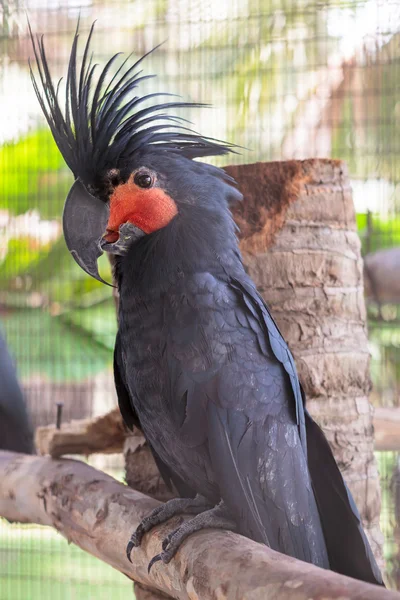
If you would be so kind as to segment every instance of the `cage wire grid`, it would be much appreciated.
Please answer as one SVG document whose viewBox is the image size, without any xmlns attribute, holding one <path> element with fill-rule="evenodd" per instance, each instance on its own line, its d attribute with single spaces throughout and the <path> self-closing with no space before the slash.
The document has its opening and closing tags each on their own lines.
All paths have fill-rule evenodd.
<svg viewBox="0 0 400 600">
<path fill-rule="evenodd" d="M 186 100 L 212 104 L 211 108 L 185 110 L 182 115 L 193 121 L 196 131 L 243 146 L 240 153 L 229 158 L 229 162 L 248 163 L 259 161 L 324 157 L 340 158 L 348 163 L 363 254 L 400 245 L 400 0 L 109 0 L 0 2 L 0 99 L 3 110 L 0 131 L 0 321 L 17 364 L 34 427 L 55 422 L 55 403 L 63 400 L 65 420 L 102 414 L 115 405 L 111 366 L 115 329 L 115 311 L 109 291 L 80 271 L 67 252 L 61 235 L 60 214 L 72 179 L 49 134 L 32 89 L 27 60 L 32 56 L 26 14 L 35 33 L 44 34 L 52 74 L 63 77 L 78 16 L 83 39 L 96 19 L 93 49 L 96 60 L 102 66 L 112 53 L 123 51 L 137 58 L 163 41 L 163 45 L 145 61 L 144 72 L 159 75 L 141 86 L 140 94 L 163 90 L 181 95 Z M 107 598 L 121 598 L 131 591 L 131 582 L 70 544 L 55 533 L 39 526 L 12 525 L 0 522 L 0 600 Z M 400 406 L 400 314 L 398 304 L 379 305 L 373 297 L 368 302 L 369 336 L 372 359 L 373 403 L 380 406 Z M 398 535 L 398 452 L 379 452 L 378 459 L 382 480 L 382 517 L 389 582 L 392 587 L 400 587 Z M 100 457 L 90 459 L 91 463 L 123 479 L 123 463 L 120 456 Z M 107 275 L 107 261 L 101 262 L 101 273 Z"/>
</svg>

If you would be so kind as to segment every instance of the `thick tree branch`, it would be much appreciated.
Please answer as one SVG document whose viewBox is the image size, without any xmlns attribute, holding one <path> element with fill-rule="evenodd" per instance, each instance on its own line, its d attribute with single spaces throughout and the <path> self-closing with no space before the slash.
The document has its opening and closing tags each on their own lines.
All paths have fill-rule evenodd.
<svg viewBox="0 0 400 600">
<path fill-rule="evenodd" d="M 156 564 L 149 576 L 146 569 L 150 558 L 160 550 L 161 540 L 172 525 L 159 527 L 146 537 L 141 549 L 134 550 L 132 566 L 125 557 L 125 548 L 130 533 L 138 524 L 141 518 L 157 505 L 156 501 L 119 483 L 112 478 L 79 461 L 59 460 L 0 452 L 0 514 L 10 520 L 38 523 L 54 527 L 66 538 L 133 579 L 178 599 L 263 600 L 305 600 L 310 598 L 379 600 L 400 599 L 399 594 L 341 576 L 281 555 L 265 547 L 230 532 L 201 532 L 189 538 L 170 565 Z"/>
<path fill-rule="evenodd" d="M 35 433 L 35 444 L 39 454 L 51 456 L 57 458 L 67 454 L 74 454 L 89 455 L 95 453 L 121 453 L 128 430 L 124 426 L 119 409 L 116 407 L 105 415 L 63 423 L 60 429 L 53 425 L 38 427 Z"/>
</svg>

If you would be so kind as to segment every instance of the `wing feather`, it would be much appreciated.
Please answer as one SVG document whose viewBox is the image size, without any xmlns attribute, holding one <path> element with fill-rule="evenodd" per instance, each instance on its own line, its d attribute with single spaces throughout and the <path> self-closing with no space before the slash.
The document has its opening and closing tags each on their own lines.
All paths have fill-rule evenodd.
<svg viewBox="0 0 400 600">
<path fill-rule="evenodd" d="M 222 498 L 236 516 L 242 533 L 287 554 L 325 567 L 329 566 L 319 515 L 313 493 L 299 426 L 293 404 L 293 383 L 289 377 L 295 375 L 290 360 L 291 356 L 272 320 L 264 323 L 262 306 L 257 304 L 242 287 L 218 280 L 209 274 L 203 274 L 192 286 L 193 296 L 183 295 L 179 289 L 170 300 L 174 307 L 170 314 L 176 314 L 179 322 L 169 322 L 167 353 L 175 374 L 172 389 L 187 390 L 184 421 L 181 427 L 182 439 L 190 440 L 190 445 L 207 440 L 212 469 Z M 274 342 L 270 341 L 268 326 L 272 332 Z M 181 302 L 181 310 L 175 310 Z"/>
</svg>

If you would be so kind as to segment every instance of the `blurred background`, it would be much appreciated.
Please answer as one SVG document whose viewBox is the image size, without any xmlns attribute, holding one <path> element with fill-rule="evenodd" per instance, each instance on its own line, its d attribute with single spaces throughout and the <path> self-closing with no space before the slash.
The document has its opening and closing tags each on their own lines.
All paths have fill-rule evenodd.
<svg viewBox="0 0 400 600">
<path fill-rule="evenodd" d="M 97 22 L 93 45 L 96 60 L 103 65 L 110 54 L 123 50 L 137 58 L 161 42 L 166 42 L 145 61 L 144 70 L 159 77 L 142 85 L 141 93 L 163 90 L 182 95 L 185 100 L 209 103 L 214 107 L 184 112 L 201 133 L 234 142 L 246 148 L 227 160 L 240 163 L 294 158 L 329 157 L 344 159 L 349 167 L 366 269 L 367 302 L 373 383 L 372 401 L 376 406 L 397 407 L 400 403 L 400 0 L 108 0 L 0 0 L 0 323 L 16 362 L 34 426 L 54 423 L 57 401 L 64 401 L 64 420 L 102 414 L 115 405 L 111 368 L 116 322 L 111 290 L 85 275 L 69 256 L 61 234 L 61 212 L 72 178 L 51 138 L 31 86 L 28 60 L 33 55 L 27 30 L 27 13 L 34 32 L 44 35 L 53 77 L 64 76 L 72 38 L 80 15 L 82 38 L 95 18 Z M 41 527 L 11 525 L 1 521 L 0 526 L 0 600 L 122 598 L 131 593 L 131 581 L 72 546 L 54 532 Z M 377 452 L 382 481 L 382 526 L 390 586 L 400 588 L 400 556 L 397 541 L 400 531 L 399 452 Z M 122 456 L 92 457 L 91 463 L 122 479 Z M 106 259 L 100 268 L 104 278 L 110 277 Z"/>
</svg>

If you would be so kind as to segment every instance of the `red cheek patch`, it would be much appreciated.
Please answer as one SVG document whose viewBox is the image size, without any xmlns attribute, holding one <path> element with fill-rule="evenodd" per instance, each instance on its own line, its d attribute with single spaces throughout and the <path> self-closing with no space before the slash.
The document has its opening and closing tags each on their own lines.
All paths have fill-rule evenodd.
<svg viewBox="0 0 400 600">
<path fill-rule="evenodd" d="M 135 225 L 146 233 L 151 233 L 166 226 L 178 212 L 175 203 L 169 195 L 159 188 L 143 189 L 137 186 L 133 182 L 129 181 L 125 184 L 119 185 L 115 190 L 110 199 L 110 215 L 107 227 L 107 234 L 105 237 L 110 243 L 115 242 L 118 237 L 118 232 L 120 225 L 128 221 Z"/>
</svg>

